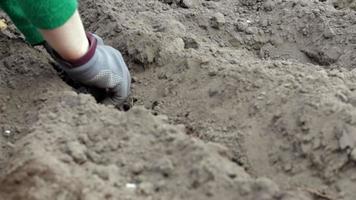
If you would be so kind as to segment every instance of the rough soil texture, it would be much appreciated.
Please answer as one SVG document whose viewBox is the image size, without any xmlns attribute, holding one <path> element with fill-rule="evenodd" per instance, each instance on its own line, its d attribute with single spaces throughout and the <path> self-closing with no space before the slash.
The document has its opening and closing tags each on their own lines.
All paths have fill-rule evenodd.
<svg viewBox="0 0 356 200">
<path fill-rule="evenodd" d="M 133 75 L 133 90 L 134 106 L 129 112 L 122 112 L 96 103 L 90 95 L 77 93 L 60 79 L 52 67 L 52 63 L 43 50 L 30 48 L 20 41 L 12 26 L 0 35 L 0 146 L 0 199 L 27 199 L 32 200 L 61 199 L 186 199 L 303 200 L 354 200 L 356 196 L 356 78 L 355 64 L 356 24 L 354 1 L 276 0 L 212 1 L 198 0 L 123 1 L 119 0 L 81 0 L 81 11 L 86 27 L 104 38 L 107 43 L 122 51 Z"/>
</svg>

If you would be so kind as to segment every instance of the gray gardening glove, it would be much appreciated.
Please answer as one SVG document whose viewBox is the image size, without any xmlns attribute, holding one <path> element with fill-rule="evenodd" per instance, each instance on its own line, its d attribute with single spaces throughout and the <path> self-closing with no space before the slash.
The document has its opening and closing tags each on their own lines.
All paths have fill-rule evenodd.
<svg viewBox="0 0 356 200">
<path fill-rule="evenodd" d="M 70 78 L 85 85 L 107 90 L 109 96 L 101 103 L 108 104 L 112 104 L 116 106 L 121 106 L 129 95 L 130 91 L 131 78 L 129 71 L 120 52 L 113 48 L 104 44 L 102 39 L 96 35 L 89 33 L 87 35 L 90 45 L 88 52 L 83 57 L 76 61 L 70 63 L 61 58 L 53 49 L 47 46 L 46 49 L 59 64 L 61 68 L 65 71 Z"/>
</svg>

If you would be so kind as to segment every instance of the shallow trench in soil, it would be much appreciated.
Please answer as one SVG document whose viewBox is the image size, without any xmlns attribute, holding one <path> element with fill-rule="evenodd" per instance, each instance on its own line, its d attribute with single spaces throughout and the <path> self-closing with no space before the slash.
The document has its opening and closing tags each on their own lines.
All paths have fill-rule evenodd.
<svg viewBox="0 0 356 200">
<path fill-rule="evenodd" d="M 21 42 L 11 25 L 1 36 L 0 91 L 0 140 L 0 199 L 132 199 L 327 199 L 355 200 L 356 124 L 356 75 L 354 70 L 355 14 L 346 2 L 316 1 L 252 1 L 205 1 L 201 0 L 181 1 L 136 1 L 102 0 L 92 1 L 82 0 L 80 9 L 87 29 L 103 37 L 106 42 L 122 52 L 133 75 L 132 95 L 135 107 L 125 113 L 96 103 L 90 95 L 78 93 L 63 82 L 52 68 L 53 64 L 42 49 L 32 49 Z"/>
</svg>

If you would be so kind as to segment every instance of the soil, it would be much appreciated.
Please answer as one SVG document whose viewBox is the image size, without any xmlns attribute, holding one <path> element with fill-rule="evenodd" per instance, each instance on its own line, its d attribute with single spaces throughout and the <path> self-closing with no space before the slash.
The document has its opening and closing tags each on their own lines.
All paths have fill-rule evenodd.
<svg viewBox="0 0 356 200">
<path fill-rule="evenodd" d="M 55 65 L 43 49 L 28 47 L 11 24 L 0 36 L 0 199 L 13 200 L 23 199 L 30 200 L 65 199 L 71 200 L 118 199 L 228 199 L 261 200 L 350 200 L 356 199 L 356 83 L 355 54 L 356 34 L 355 2 L 343 0 L 240 0 L 158 0 L 147 1 L 95 0 L 80 0 L 80 11 L 87 29 L 103 37 L 106 43 L 122 51 L 133 76 L 132 96 L 134 105 L 127 113 L 97 103 L 94 97 L 66 84 L 54 69 Z"/>
</svg>

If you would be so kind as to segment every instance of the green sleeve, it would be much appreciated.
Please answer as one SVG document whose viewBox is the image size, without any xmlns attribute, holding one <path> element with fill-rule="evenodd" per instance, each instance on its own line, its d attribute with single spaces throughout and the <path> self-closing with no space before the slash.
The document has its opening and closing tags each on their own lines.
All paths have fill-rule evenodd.
<svg viewBox="0 0 356 200">
<path fill-rule="evenodd" d="M 78 6 L 77 0 L 17 0 L 20 6 L 31 23 L 36 27 L 40 29 L 54 29 L 59 27 L 65 23 L 74 13 Z"/>
<path fill-rule="evenodd" d="M 44 40 L 41 35 L 37 30 L 27 18 L 16 0 L 0 0 L 0 6 L 8 15 L 14 23 L 18 29 L 22 32 L 26 39 L 30 44 L 38 44 L 44 41 Z"/>
<path fill-rule="evenodd" d="M 36 44 L 40 43 L 44 41 L 41 35 L 36 29 L 54 29 L 59 27 L 65 23 L 74 13 L 77 8 L 78 4 L 77 0 L 0 0 L 0 7 L 6 12 L 17 27 L 25 36 L 27 41 L 32 44 Z"/>
</svg>

